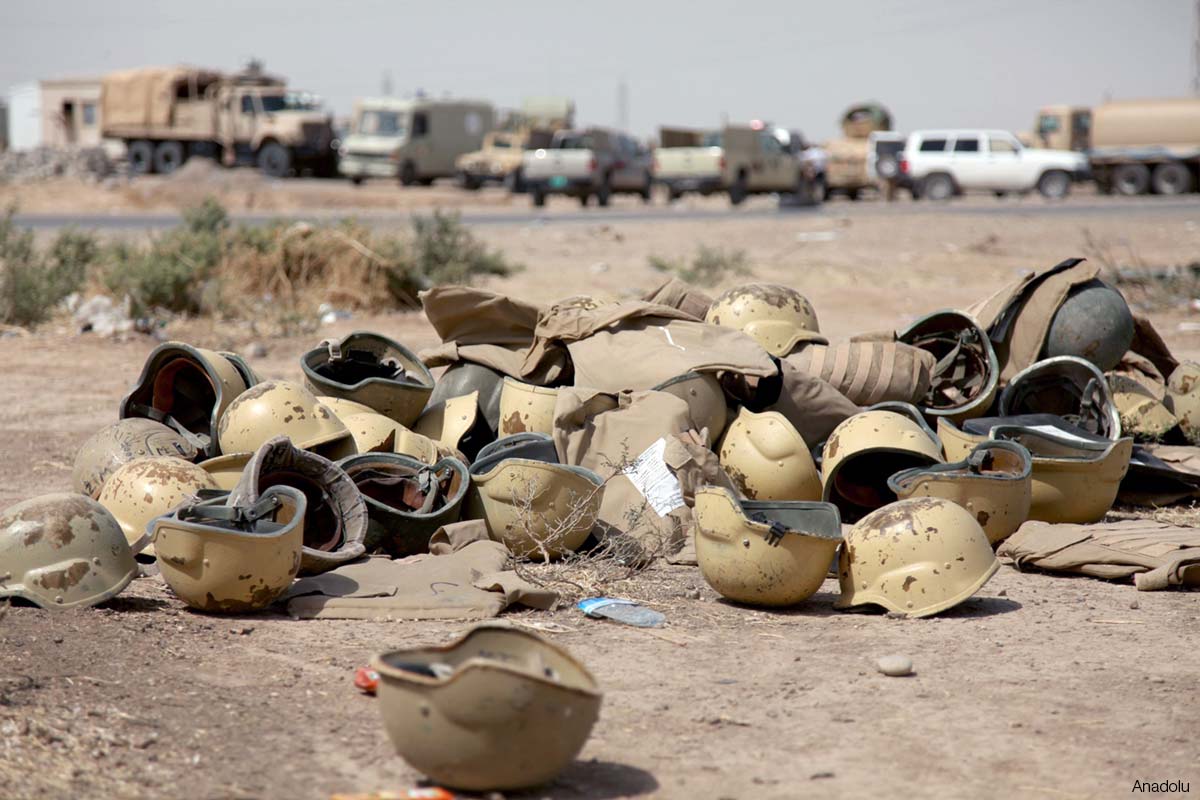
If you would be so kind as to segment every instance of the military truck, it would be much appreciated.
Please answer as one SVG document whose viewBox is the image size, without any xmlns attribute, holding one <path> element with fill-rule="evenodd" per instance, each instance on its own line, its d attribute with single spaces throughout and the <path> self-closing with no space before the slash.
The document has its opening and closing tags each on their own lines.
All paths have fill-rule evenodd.
<svg viewBox="0 0 1200 800">
<path fill-rule="evenodd" d="M 1033 135 L 1035 142 L 1045 148 L 1075 150 L 1087 154 L 1092 175 L 1100 191 L 1130 196 L 1144 194 L 1177 195 L 1196 191 L 1200 184 L 1200 98 L 1108 102 L 1090 109 L 1077 106 L 1049 106 L 1040 110 Z"/>
<path fill-rule="evenodd" d="M 777 193 L 794 195 L 801 198 L 813 198 L 815 177 L 811 172 L 811 165 L 803 159 L 797 147 L 793 146 L 793 136 L 788 130 L 756 121 L 746 125 L 727 125 L 722 130 L 721 180 L 732 205 L 740 205 L 750 194 Z"/>
<path fill-rule="evenodd" d="M 226 165 L 255 164 L 266 174 L 277 178 L 306 169 L 321 175 L 333 175 L 336 167 L 332 121 L 312 96 L 288 90 L 283 79 L 263 73 L 260 65 L 253 64 L 244 71 L 228 75 L 218 71 L 181 66 L 144 68 L 112 73 L 101 81 L 101 136 L 125 142 L 131 171 L 136 174 L 171 174 L 193 155 L 212 157 Z"/>
<path fill-rule="evenodd" d="M 576 197 L 582 206 L 587 206 L 591 198 L 595 197 L 599 206 L 607 206 L 613 193 L 639 194 L 645 202 L 650 202 L 652 189 L 652 161 L 648 150 L 629 135 L 604 128 L 594 127 L 581 130 L 566 130 L 556 133 L 549 147 L 525 151 L 522 168 L 534 206 L 543 206 L 549 194 L 563 194 Z"/>
<path fill-rule="evenodd" d="M 459 156 L 456 162 L 460 185 L 469 190 L 477 190 L 487 183 L 494 182 L 502 183 L 515 193 L 523 193 L 526 188 L 522 167 L 524 151 L 549 147 L 556 131 L 572 127 L 574 116 L 574 104 L 570 99 L 554 97 L 526 98 L 520 110 L 509 113 L 499 127 L 485 136 L 480 149 Z"/>
<path fill-rule="evenodd" d="M 823 146 L 828 155 L 826 174 L 827 191 L 831 194 L 840 193 L 853 200 L 859 199 L 862 190 L 876 186 L 868 171 L 870 151 L 869 137 L 872 132 L 892 130 L 892 118 L 888 110 L 878 103 L 869 102 L 852 106 L 842 115 L 841 124 L 843 137 L 826 142 Z"/>
<path fill-rule="evenodd" d="M 707 196 L 725 189 L 723 177 L 724 155 L 721 132 L 679 128 L 661 127 L 659 134 L 659 144 L 654 153 L 654 180 L 666 188 L 668 202 L 673 202 L 687 193 L 697 193 Z"/>
<path fill-rule="evenodd" d="M 456 159 L 463 154 L 479 148 L 494 123 L 494 107 L 486 101 L 419 98 L 413 99 L 369 98 L 356 101 L 350 132 L 339 150 L 339 170 L 356 185 L 370 177 L 398 179 L 405 186 L 433 184 L 434 179 L 456 175 Z"/>
</svg>

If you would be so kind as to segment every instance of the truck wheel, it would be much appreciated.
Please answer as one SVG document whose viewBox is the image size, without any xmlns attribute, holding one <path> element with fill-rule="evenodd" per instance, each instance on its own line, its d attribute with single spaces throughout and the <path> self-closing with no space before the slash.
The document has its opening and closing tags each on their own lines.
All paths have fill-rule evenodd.
<svg viewBox="0 0 1200 800">
<path fill-rule="evenodd" d="M 640 192 L 643 203 L 648 204 L 651 202 L 653 189 L 653 180 L 651 175 L 648 172 L 645 176 L 645 180 L 644 185 Z"/>
<path fill-rule="evenodd" d="M 850 201 L 857 202 L 860 198 L 860 189 L 856 188 L 849 188 L 844 191 L 846 196 Z"/>
<path fill-rule="evenodd" d="M 154 153 L 154 168 L 159 174 L 168 175 L 177 170 L 186 160 L 186 153 L 183 143 L 176 141 L 161 141 L 156 147 Z"/>
<path fill-rule="evenodd" d="M 257 158 L 257 164 L 259 168 L 265 175 L 275 178 L 285 177 L 291 169 L 292 156 L 288 148 L 277 142 L 269 142 L 260 148 Z"/>
<path fill-rule="evenodd" d="M 590 194 L 585 193 L 578 196 L 578 200 L 581 207 L 586 208 L 589 204 L 590 198 Z"/>
<path fill-rule="evenodd" d="M 744 202 L 747 196 L 746 177 L 745 173 L 739 173 L 735 181 L 730 186 L 728 192 L 731 205 L 737 206 Z"/>
<path fill-rule="evenodd" d="M 357 187 L 362 185 L 364 181 L 364 178 L 360 176 L 353 176 L 349 178 L 351 184 Z"/>
<path fill-rule="evenodd" d="M 682 197 L 682 192 L 678 191 L 672 187 L 668 186 L 667 189 L 667 199 L 668 203 L 674 203 Z"/>
<path fill-rule="evenodd" d="M 404 186 L 412 186 L 418 183 L 418 178 L 415 165 L 410 161 L 406 161 L 401 168 L 399 174 L 400 183 Z"/>
<path fill-rule="evenodd" d="M 543 188 L 540 186 L 534 185 L 531 190 L 532 204 L 536 207 L 543 207 L 546 203 L 546 194 Z"/>
<path fill-rule="evenodd" d="M 464 171 L 465 172 L 460 173 L 460 183 L 463 188 L 469 191 L 478 191 L 482 185 L 482 181 L 478 178 Z"/>
<path fill-rule="evenodd" d="M 1044 197 L 1048 199 L 1063 199 L 1070 193 L 1070 175 L 1060 170 L 1051 170 L 1042 174 L 1037 183 L 1037 190 Z"/>
<path fill-rule="evenodd" d="M 145 140 L 138 140 L 128 143 L 127 148 L 127 156 L 131 173 L 137 175 L 144 175 L 154 172 L 154 161 L 155 149 L 152 142 Z"/>
<path fill-rule="evenodd" d="M 1154 192 L 1161 195 L 1177 195 L 1191 192 L 1193 187 L 1192 176 L 1186 165 L 1178 162 L 1167 162 L 1157 166 L 1153 171 L 1152 186 Z"/>
<path fill-rule="evenodd" d="M 1123 164 L 1114 169 L 1112 176 L 1112 186 L 1119 195 L 1130 196 L 1145 194 L 1149 187 L 1150 181 L 1150 170 L 1143 164 Z"/>
<path fill-rule="evenodd" d="M 528 190 L 523 177 L 523 172 L 519 167 L 509 174 L 505 181 L 506 186 L 510 193 L 517 194 L 524 193 Z"/>
<path fill-rule="evenodd" d="M 952 178 L 944 173 L 936 173 L 928 176 L 924 179 L 920 194 L 930 201 L 941 202 L 950 200 L 955 195 L 955 186 Z"/>
<path fill-rule="evenodd" d="M 608 207 L 611 196 L 611 191 L 610 178 L 606 176 L 596 193 L 597 203 L 600 207 Z"/>
</svg>

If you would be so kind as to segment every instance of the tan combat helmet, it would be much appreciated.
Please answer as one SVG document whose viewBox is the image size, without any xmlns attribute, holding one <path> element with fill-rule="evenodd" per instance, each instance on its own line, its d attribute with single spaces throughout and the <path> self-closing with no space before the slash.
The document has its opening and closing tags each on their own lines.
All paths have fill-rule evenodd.
<svg viewBox="0 0 1200 800">
<path fill-rule="evenodd" d="M 602 696 L 594 677 L 566 651 L 527 631 L 481 625 L 450 645 L 390 651 L 372 658 L 371 666 L 379 675 L 378 700 L 386 730 L 400 756 L 437 784 L 464 791 L 510 791 L 546 783 L 566 768 L 582 749 L 599 714 Z"/>
<path fill-rule="evenodd" d="M 434 441 L 441 447 L 461 452 L 469 459 L 473 459 L 481 448 L 495 440 L 495 435 L 483 415 L 478 405 L 479 391 L 472 391 L 465 395 L 452 397 L 428 406 L 414 425 L 414 432 Z"/>
<path fill-rule="evenodd" d="M 974 517 L 958 504 L 941 498 L 919 497 L 894 502 L 865 516 L 847 532 L 839 557 L 838 566 L 841 595 L 833 607 L 842 610 L 859 610 L 871 605 L 912 617 L 925 617 L 949 609 L 974 595 L 995 573 L 1000 565 L 984 532 Z"/>
<path fill-rule="evenodd" d="M 925 397 L 919 402 L 922 412 L 931 417 L 946 417 L 956 422 L 986 414 L 996 395 L 1000 374 L 1000 367 L 993 345 L 986 332 L 972 317 L 960 311 L 942 310 L 919 319 L 898 335 L 898 341 L 932 353 L 936 360 L 931 375 L 931 385 Z"/>
<path fill-rule="evenodd" d="M 397 558 L 428 552 L 429 539 L 438 528 L 458 521 L 470 482 L 467 465 L 455 458 L 442 459 L 431 465 L 405 455 L 393 453 L 365 453 L 344 459 L 337 464 L 352 480 L 364 498 L 368 513 L 368 522 L 365 542 L 368 552 L 382 552 Z"/>
<path fill-rule="evenodd" d="M 76 491 L 94 498 L 98 497 L 105 481 L 116 469 L 134 459 L 152 456 L 169 456 L 191 461 L 198 455 L 194 444 L 177 432 L 159 422 L 144 418 L 128 418 L 109 425 L 89 437 L 77 453 L 72 478 L 73 487 Z"/>
<path fill-rule="evenodd" d="M 344 421 L 346 417 L 356 414 L 369 413 L 376 413 L 373 409 L 361 403 L 325 395 L 320 395 L 316 397 L 320 403 L 329 409 L 340 419 Z"/>
<path fill-rule="evenodd" d="M 365 554 L 364 542 L 367 528 L 367 507 L 355 484 L 340 467 L 318 454 L 297 448 L 285 437 L 276 437 L 263 445 L 246 464 L 241 478 L 230 494 L 229 504 L 243 506 L 253 505 L 270 487 L 284 485 L 301 491 L 306 499 L 302 556 L 300 566 L 301 574 L 310 575 L 328 571 Z"/>
<path fill-rule="evenodd" d="M 718 447 L 720 464 L 739 490 L 751 500 L 817 501 L 822 495 L 821 480 L 807 444 L 787 419 L 777 412 L 754 413 L 743 407 L 728 428 Z"/>
<path fill-rule="evenodd" d="M 1179 365 L 1171 374 L 1168 381 L 1166 400 L 1168 406 L 1178 421 L 1182 432 L 1193 445 L 1200 444 L 1200 364 L 1193 362 L 1186 362 Z"/>
<path fill-rule="evenodd" d="M 949 462 L 960 462 L 968 458 L 975 447 L 987 441 L 990 437 L 988 432 L 978 433 L 967 431 L 945 417 L 938 417 L 937 422 L 937 436 L 942 444 L 945 460 Z"/>
<path fill-rule="evenodd" d="M 603 481 L 596 473 L 582 467 L 559 464 L 550 438 L 543 434 L 525 433 L 499 440 L 483 450 L 470 468 L 471 484 L 467 498 L 466 519 L 484 519 L 491 538 L 504 543 L 518 557 L 551 559 L 576 550 L 585 542 L 597 520 L 604 491 Z"/>
<path fill-rule="evenodd" d="M 222 416 L 218 428 L 221 451 L 225 453 L 244 453 L 257 451 L 264 443 L 277 436 L 287 436 L 299 448 L 309 450 L 334 460 L 356 453 L 353 437 L 344 423 L 309 391 L 298 384 L 286 381 L 265 381 L 245 392 L 233 402 Z"/>
<path fill-rule="evenodd" d="M 1115 502 L 1121 482 L 1129 468 L 1133 447 L 1133 440 L 1127 437 L 1114 441 L 1102 437 L 1071 434 L 1046 426 L 1033 427 L 998 425 L 991 430 L 991 437 L 996 440 L 1018 442 L 1032 454 L 1032 496 L 1029 518 L 1040 521 L 1085 524 L 1100 521 Z"/>
<path fill-rule="evenodd" d="M 824 445 L 822 465 L 823 479 L 823 500 L 837 505 L 844 521 L 854 523 L 869 512 L 888 504 L 896 499 L 887 482 L 892 475 L 904 469 L 926 466 L 942 462 L 942 446 L 917 409 L 910 404 L 885 401 L 843 421 L 833 431 Z"/>
<path fill-rule="evenodd" d="M 182 506 L 170 515 L 157 518 L 152 530 L 161 575 L 176 596 L 190 607 L 206 612 L 235 613 L 261 610 L 279 598 L 290 586 L 300 566 L 306 506 L 305 496 L 299 491 L 287 486 L 272 486 L 254 503 L 243 505 L 226 498 Z"/>
<path fill-rule="evenodd" d="M 709 446 L 718 441 L 727 424 L 728 410 L 724 392 L 717 378 L 713 374 L 690 372 L 671 379 L 655 387 L 655 391 L 662 391 L 683 399 L 688 404 L 691 421 L 697 431 L 707 430 Z"/>
<path fill-rule="evenodd" d="M 695 539 L 696 555 L 701 572 L 709 585 L 727 599 L 752 605 L 773 606 L 793 605 L 809 598 L 822 584 L 842 537 L 840 517 L 835 506 L 821 502 L 806 502 L 737 500 L 727 489 L 709 486 L 696 491 L 695 508 L 697 531 Z"/>
<path fill-rule="evenodd" d="M 198 466 L 210 475 L 221 491 L 227 492 L 232 490 L 240 480 L 246 466 L 254 453 L 235 453 L 220 456 L 200 462 Z"/>
<path fill-rule="evenodd" d="M 506 377 L 503 381 L 500 397 L 499 437 L 503 437 L 526 432 L 532 432 L 553 434 L 554 412 L 558 394 L 556 389 L 528 384 Z"/>
<path fill-rule="evenodd" d="M 136 459 L 125 464 L 112 473 L 106 481 L 98 497 L 99 501 L 117 521 L 131 546 L 147 534 L 147 527 L 154 518 L 168 513 L 181 504 L 198 501 L 204 492 L 219 492 L 219 486 L 208 472 L 199 466 L 177 458 L 158 456 Z M 155 555 L 151 544 L 142 551 L 147 556 Z"/>
<path fill-rule="evenodd" d="M 349 334 L 339 342 L 326 340 L 300 358 L 305 384 L 314 394 L 331 396 L 361 403 L 405 426 L 411 426 L 424 408 L 434 388 L 434 378 L 414 353 L 394 340 L 374 333 L 360 331 Z"/>
<path fill-rule="evenodd" d="M 1058 356 L 1040 361 L 1018 372 L 1003 390 L 999 400 L 999 413 L 1002 417 L 1042 413 L 1057 415 L 1076 427 L 1112 440 L 1122 438 L 1119 413 L 1113 401 L 1106 378 L 1090 361 L 1072 356 Z"/>
<path fill-rule="evenodd" d="M 817 317 L 812 305 L 805 297 L 789 287 L 776 284 L 754 283 L 732 288 L 721 295 L 712 303 L 705 317 L 705 322 L 739 330 L 755 339 L 768 352 L 777 357 L 786 356 L 801 343 L 814 342 L 827 345 L 828 340 L 820 335 Z"/>
<path fill-rule="evenodd" d="M 1159 440 L 1179 425 L 1179 421 L 1168 408 L 1166 396 L 1159 385 L 1154 387 L 1125 374 L 1108 373 L 1106 377 L 1114 405 L 1118 412 L 1122 432 L 1140 439 Z"/>
<path fill-rule="evenodd" d="M 500 399 L 504 376 L 499 372 L 486 366 L 470 362 L 458 362 L 448 367 L 437 380 L 428 403 L 429 407 L 456 397 L 478 392 L 477 402 L 484 418 L 494 437 L 499 432 L 500 416 Z"/>
<path fill-rule="evenodd" d="M 351 434 L 355 450 L 359 453 L 382 452 L 395 452 L 408 455 L 427 464 L 433 464 L 439 457 L 439 450 L 436 442 L 409 429 L 385 415 L 372 412 L 363 414 L 354 414 L 344 418 L 344 422 Z"/>
<path fill-rule="evenodd" d="M 236 355 L 198 348 L 180 342 L 167 342 L 157 347 L 149 356 L 137 384 L 120 404 L 120 418 L 143 417 L 162 422 L 186 437 L 203 455 L 212 456 L 219 454 L 216 431 L 221 415 L 237 396 L 256 383 L 258 379 L 242 359 Z"/>
<path fill-rule="evenodd" d="M 53 493 L 25 500 L 0 512 L 0 597 L 17 597 L 47 609 L 85 607 L 103 602 L 119 594 L 138 573 L 134 555 L 117 521 L 98 502 L 81 494 Z"/>
<path fill-rule="evenodd" d="M 1015 442 L 1001 441 L 987 441 L 976 446 L 964 461 L 919 467 L 897 473 L 888 480 L 889 487 L 899 499 L 928 496 L 944 498 L 957 503 L 975 516 L 991 544 L 996 545 L 1012 534 L 1029 516 L 1032 493 L 1032 460 L 1029 451 Z"/>
</svg>

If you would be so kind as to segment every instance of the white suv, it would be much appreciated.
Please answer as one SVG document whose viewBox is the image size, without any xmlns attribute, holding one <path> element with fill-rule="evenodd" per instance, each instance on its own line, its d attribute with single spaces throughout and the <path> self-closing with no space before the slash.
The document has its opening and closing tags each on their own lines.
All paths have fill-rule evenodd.
<svg viewBox="0 0 1200 800">
<path fill-rule="evenodd" d="M 1087 178 L 1087 157 L 1075 152 L 1026 148 L 1008 131 L 972 130 L 930 130 L 914 132 L 908 137 L 900 170 L 914 188 L 914 195 L 940 201 L 973 190 L 986 190 L 1001 195 L 1009 192 L 1026 193 L 1036 188 L 1046 198 L 1063 198 L 1070 192 L 1071 182 Z"/>
</svg>

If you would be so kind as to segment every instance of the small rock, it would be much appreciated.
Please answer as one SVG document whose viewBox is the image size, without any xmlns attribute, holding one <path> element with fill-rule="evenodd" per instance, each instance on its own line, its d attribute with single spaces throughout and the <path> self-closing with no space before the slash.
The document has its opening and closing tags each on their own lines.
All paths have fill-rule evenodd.
<svg viewBox="0 0 1200 800">
<path fill-rule="evenodd" d="M 906 656 L 905 655 L 890 655 L 879 658 L 876 663 L 876 667 L 878 671 L 885 675 L 895 677 L 901 677 L 913 674 L 913 665 L 911 659 Z"/>
<path fill-rule="evenodd" d="M 892 611 L 888 611 L 885 615 L 886 618 L 891 619 L 907 619 L 907 614 L 900 612 Z"/>
<path fill-rule="evenodd" d="M 690 599 L 697 600 L 701 598 L 701 593 L 699 589 L 692 589 L 685 594 Z"/>
<path fill-rule="evenodd" d="M 823 771 L 811 774 L 809 777 L 810 780 L 829 779 L 835 777 L 835 773 L 831 771 Z"/>
<path fill-rule="evenodd" d="M 268 354 L 268 348 L 261 342 L 254 342 L 246 347 L 246 356 L 253 358 L 265 358 Z"/>
<path fill-rule="evenodd" d="M 997 594 L 998 597 L 1007 597 L 1007 590 L 1005 589 L 1001 589 Z"/>
<path fill-rule="evenodd" d="M 1150 682 L 1156 684 L 1162 684 L 1166 683 L 1166 679 L 1160 676 L 1150 677 Z"/>
<path fill-rule="evenodd" d="M 145 749 L 157 742 L 159 737 L 157 733 L 151 732 L 135 740 L 132 743 L 133 747 L 137 749 Z"/>
<path fill-rule="evenodd" d="M 51 640 L 55 643 L 61 643 L 65 640 L 62 635 L 54 635 Z"/>
<path fill-rule="evenodd" d="M 240 627 L 230 628 L 230 633 L 233 635 L 249 635 L 254 631 L 254 627 L 250 626 L 244 626 Z"/>
<path fill-rule="evenodd" d="M 1134 599 L 1129 603 L 1129 608 L 1135 610 L 1140 608 L 1140 604 L 1139 604 L 1138 600 Z"/>
</svg>

